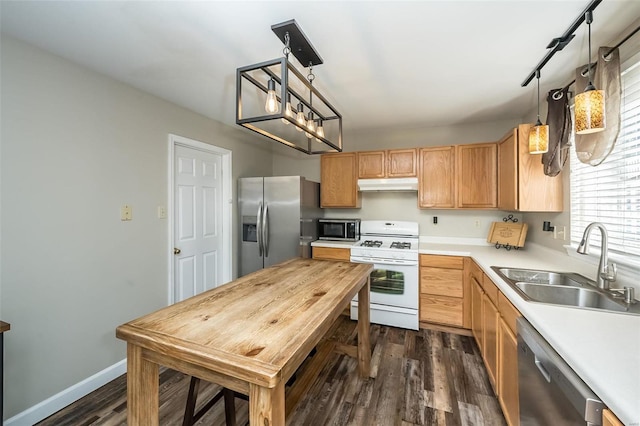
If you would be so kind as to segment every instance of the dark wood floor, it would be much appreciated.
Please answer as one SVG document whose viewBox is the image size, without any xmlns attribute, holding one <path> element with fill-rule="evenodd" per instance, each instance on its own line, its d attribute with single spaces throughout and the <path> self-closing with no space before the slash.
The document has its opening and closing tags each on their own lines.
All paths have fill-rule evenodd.
<svg viewBox="0 0 640 426">
<path fill-rule="evenodd" d="M 360 378 L 357 372 L 357 360 L 339 352 L 340 343 L 354 343 L 356 338 L 355 323 L 342 316 L 335 325 L 327 341 L 336 342 L 338 349 L 328 354 L 328 362 L 317 369 L 315 380 L 287 418 L 287 425 L 382 425 L 386 426 L 435 425 L 505 425 L 505 420 L 490 384 L 477 347 L 471 337 L 430 330 L 413 331 L 375 325 L 371 325 L 372 357 L 372 370 L 369 378 Z M 126 377 L 122 376 L 41 422 L 40 425 L 126 425 Z M 181 373 L 168 369 L 162 369 L 160 377 L 160 425 L 180 425 L 190 379 Z M 198 425 L 224 425 L 224 404 L 220 402 L 199 421 Z M 237 424 L 247 425 L 248 405 L 246 401 L 236 398 Z M 219 386 L 202 382 L 199 403 L 207 402 L 205 397 L 216 394 Z M 302 367 L 312 368 L 312 357 Z"/>
</svg>

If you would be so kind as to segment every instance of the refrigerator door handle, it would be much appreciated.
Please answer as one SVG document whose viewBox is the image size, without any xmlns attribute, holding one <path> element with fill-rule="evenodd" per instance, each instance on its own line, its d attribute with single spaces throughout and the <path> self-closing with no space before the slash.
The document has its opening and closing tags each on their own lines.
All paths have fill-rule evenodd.
<svg viewBox="0 0 640 426">
<path fill-rule="evenodd" d="M 268 258 L 269 252 L 269 225 L 268 208 L 268 204 L 265 203 L 264 206 L 263 211 L 262 230 L 263 234 L 262 239 L 263 242 L 264 256 Z"/>
<path fill-rule="evenodd" d="M 261 258 L 263 255 L 263 249 L 262 230 L 262 226 L 263 226 L 262 222 L 263 206 L 262 202 L 259 202 L 258 207 L 256 225 L 256 232 L 259 255 Z"/>
</svg>

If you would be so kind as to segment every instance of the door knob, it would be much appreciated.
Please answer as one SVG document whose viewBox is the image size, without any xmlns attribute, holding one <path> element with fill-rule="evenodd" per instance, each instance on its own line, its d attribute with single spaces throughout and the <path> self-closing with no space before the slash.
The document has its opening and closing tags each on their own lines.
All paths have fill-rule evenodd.
<svg viewBox="0 0 640 426">
<path fill-rule="evenodd" d="M 181 253 L 181 250 L 178 248 L 174 248 L 174 255 L 177 255 Z"/>
</svg>

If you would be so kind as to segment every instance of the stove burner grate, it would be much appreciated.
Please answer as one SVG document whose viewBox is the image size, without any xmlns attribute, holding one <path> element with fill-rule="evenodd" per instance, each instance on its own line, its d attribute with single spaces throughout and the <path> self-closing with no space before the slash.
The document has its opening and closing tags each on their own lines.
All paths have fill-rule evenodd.
<svg viewBox="0 0 640 426">
<path fill-rule="evenodd" d="M 396 242 L 392 242 L 390 247 L 393 249 L 411 249 L 411 244 L 410 242 L 406 242 L 394 241 Z"/>
<path fill-rule="evenodd" d="M 360 245 L 363 247 L 381 247 L 383 243 L 381 242 L 383 241 L 375 240 L 366 240 Z"/>
</svg>

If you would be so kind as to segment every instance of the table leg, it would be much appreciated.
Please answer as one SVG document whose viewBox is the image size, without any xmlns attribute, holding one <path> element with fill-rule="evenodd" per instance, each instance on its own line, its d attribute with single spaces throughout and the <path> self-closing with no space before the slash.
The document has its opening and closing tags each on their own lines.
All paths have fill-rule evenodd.
<svg viewBox="0 0 640 426">
<path fill-rule="evenodd" d="M 371 350 L 370 345 L 370 279 L 368 279 L 366 284 L 361 289 L 358 294 L 358 323 L 357 327 L 358 331 L 358 354 L 359 372 L 362 377 L 368 377 L 370 373 Z"/>
<path fill-rule="evenodd" d="M 159 372 L 158 365 L 149 361 L 144 359 L 142 355 L 142 348 L 129 342 L 127 348 L 127 415 L 128 425 L 135 426 L 143 425 L 148 426 L 156 426 L 160 423 L 158 413 L 159 407 Z"/>
<path fill-rule="evenodd" d="M 280 381 L 274 388 L 268 388 L 260 386 L 254 384 L 250 384 L 249 393 L 249 424 L 252 426 L 285 426 L 285 400 L 284 381 Z"/>
</svg>

